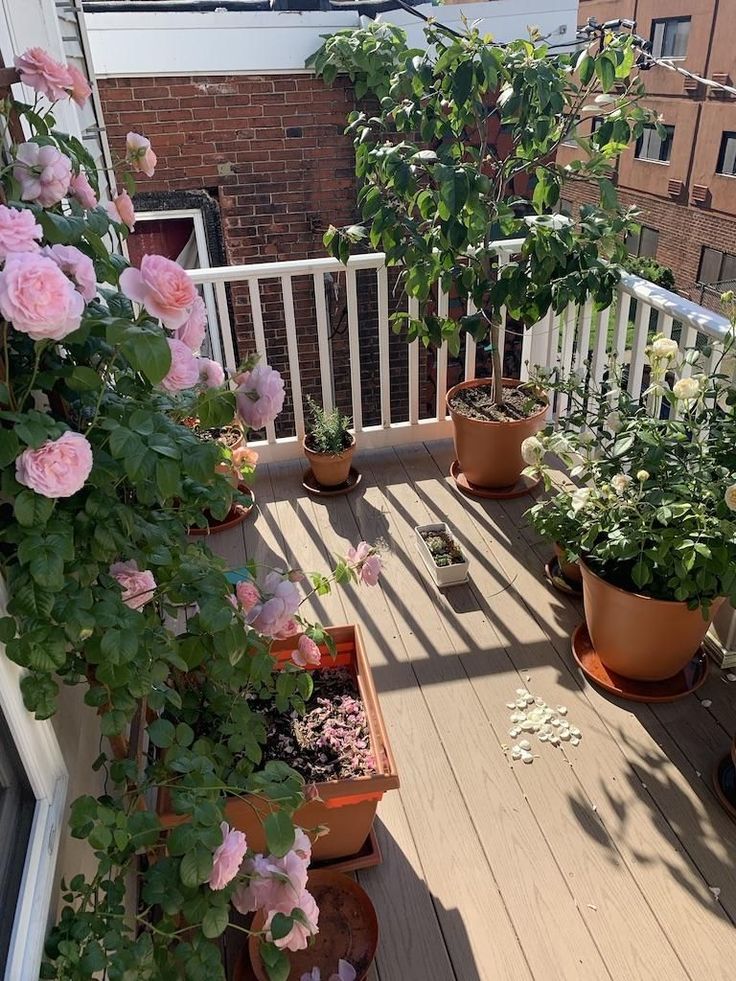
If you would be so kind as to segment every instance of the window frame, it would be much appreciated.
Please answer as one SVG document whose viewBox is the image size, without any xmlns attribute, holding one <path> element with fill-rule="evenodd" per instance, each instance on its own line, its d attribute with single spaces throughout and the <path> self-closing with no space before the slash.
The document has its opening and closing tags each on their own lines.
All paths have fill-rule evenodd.
<svg viewBox="0 0 736 981">
<path fill-rule="evenodd" d="M 717 176 L 732 177 L 736 177 L 736 131 L 723 130 L 722 137 L 717 161 L 716 172 Z M 729 141 L 733 141 L 734 147 L 734 151 L 733 170 L 729 172 L 722 169 L 724 165 L 728 145 Z"/>
<path fill-rule="evenodd" d="M 19 684 L 25 672 L 5 656 L 4 649 L 0 644 L 0 711 L 4 716 L 36 800 L 17 904 L 13 913 L 13 924 L 5 972 L 7 978 L 38 978 L 51 908 L 61 832 L 64 826 L 68 773 L 51 720 L 38 721 L 28 712 L 23 703 Z M 7 598 L 4 583 L 0 577 L 0 615 L 4 615 Z"/>
<path fill-rule="evenodd" d="M 657 18 L 653 18 L 650 39 L 652 47 L 652 57 L 665 59 L 669 61 L 682 61 L 686 59 L 689 46 L 690 36 L 690 29 L 692 25 L 692 17 L 688 15 Z M 688 23 L 688 31 L 683 54 L 665 54 L 664 50 L 656 51 L 656 35 L 658 27 L 662 26 L 662 49 L 666 38 L 667 25 L 674 24 L 678 24 Z"/>
<path fill-rule="evenodd" d="M 724 277 L 723 273 L 726 260 L 731 260 L 736 266 L 736 254 L 732 253 L 706 245 L 702 245 L 697 277 L 697 285 L 701 285 L 710 286 L 725 282 L 732 282 L 736 277 Z M 703 265 L 705 260 L 706 252 L 714 253 L 720 256 L 718 278 L 706 280 L 702 278 Z"/>
<path fill-rule="evenodd" d="M 630 256 L 638 258 L 647 258 L 656 259 L 657 255 L 660 234 L 660 230 L 644 224 L 639 224 L 639 230 L 635 233 L 631 233 L 627 236 L 625 244 Z M 655 247 L 653 254 L 646 253 L 642 253 L 642 243 L 646 232 L 656 237 Z M 631 251 L 629 247 L 629 241 L 635 236 L 636 251 Z"/>
<path fill-rule="evenodd" d="M 637 139 L 634 150 L 634 158 L 637 160 L 663 165 L 668 165 L 671 163 L 675 134 L 675 126 L 670 124 L 664 124 L 667 131 L 667 139 L 662 141 L 660 137 L 660 154 L 663 147 L 668 146 L 669 150 L 667 157 L 663 159 L 661 156 L 657 158 L 642 155 L 641 152 L 644 146 L 644 140 L 645 134 L 654 132 L 658 136 L 656 125 L 652 124 L 646 126 L 643 134 Z"/>
</svg>

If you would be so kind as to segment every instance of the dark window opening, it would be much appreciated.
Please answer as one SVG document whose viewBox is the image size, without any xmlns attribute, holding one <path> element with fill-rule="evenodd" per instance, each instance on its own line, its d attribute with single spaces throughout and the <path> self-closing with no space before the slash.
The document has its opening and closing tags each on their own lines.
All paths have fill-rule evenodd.
<svg viewBox="0 0 736 981">
<path fill-rule="evenodd" d="M 703 247 L 698 274 L 698 282 L 705 284 L 732 282 L 736 281 L 736 256 L 710 247 Z"/>
<path fill-rule="evenodd" d="M 627 237 L 626 246 L 629 254 L 637 257 L 656 258 L 659 234 L 657 230 L 647 226 L 641 225 L 638 231 L 631 231 Z"/>
<path fill-rule="evenodd" d="M 724 132 L 722 138 L 717 167 L 717 173 L 729 176 L 736 176 L 736 132 Z"/>
<path fill-rule="evenodd" d="M 652 53 L 655 58 L 684 58 L 687 52 L 691 21 L 691 17 L 674 17 L 654 20 L 652 26 Z"/>
<path fill-rule="evenodd" d="M 635 158 L 651 161 L 662 162 L 669 162 L 671 157 L 675 126 L 665 126 L 659 128 L 664 130 L 663 136 L 655 125 L 646 126 L 643 134 L 637 141 L 635 151 Z"/>
</svg>

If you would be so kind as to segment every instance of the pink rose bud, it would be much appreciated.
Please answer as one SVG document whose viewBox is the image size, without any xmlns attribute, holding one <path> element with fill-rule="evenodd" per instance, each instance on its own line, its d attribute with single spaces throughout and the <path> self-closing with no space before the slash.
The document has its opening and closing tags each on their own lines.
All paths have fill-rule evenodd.
<svg viewBox="0 0 736 981">
<path fill-rule="evenodd" d="M 245 835 L 240 831 L 231 829 L 226 822 L 222 822 L 221 827 L 223 838 L 222 844 L 218 846 L 213 857 L 213 866 L 209 878 L 209 885 L 212 890 L 220 890 L 226 887 L 237 874 L 247 851 L 247 844 Z"/>
<path fill-rule="evenodd" d="M 139 133 L 129 132 L 126 139 L 126 160 L 135 171 L 144 173 L 148 177 L 153 177 L 158 158 L 151 148 L 150 141 Z"/>
<path fill-rule="evenodd" d="M 126 225 L 131 231 L 135 228 L 136 217 L 134 208 L 131 197 L 125 189 L 116 195 L 111 202 L 107 202 L 106 209 L 108 216 L 114 223 Z"/>
<path fill-rule="evenodd" d="M 91 185 L 85 172 L 81 171 L 71 177 L 68 194 L 76 199 L 85 210 L 90 210 L 95 208 L 98 202 L 94 190 Z"/>
<path fill-rule="evenodd" d="M 16 478 L 20 484 L 47 498 L 59 498 L 70 497 L 82 489 L 92 469 L 93 463 L 92 449 L 87 439 L 81 434 L 74 432 L 66 432 L 56 440 L 47 441 L 37 449 L 25 449 L 16 460 Z"/>
<path fill-rule="evenodd" d="M 87 79 L 79 69 L 71 64 L 66 66 L 71 80 L 70 95 L 71 99 L 82 109 L 92 93 L 92 90 Z"/>
</svg>

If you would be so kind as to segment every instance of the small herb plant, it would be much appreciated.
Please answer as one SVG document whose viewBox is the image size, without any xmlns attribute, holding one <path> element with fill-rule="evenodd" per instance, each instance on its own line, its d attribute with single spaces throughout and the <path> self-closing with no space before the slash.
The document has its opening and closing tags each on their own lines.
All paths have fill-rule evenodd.
<svg viewBox="0 0 736 981">
<path fill-rule="evenodd" d="M 420 533 L 437 567 L 444 567 L 465 562 L 465 557 L 463 551 L 453 537 L 449 533 L 431 531 Z"/>
<path fill-rule="evenodd" d="M 310 418 L 310 423 L 307 435 L 307 442 L 308 448 L 316 452 L 328 455 L 339 455 L 350 446 L 353 438 L 350 429 L 352 419 L 336 407 L 329 411 L 318 405 L 312 398 L 307 396 L 307 405 Z"/>
</svg>

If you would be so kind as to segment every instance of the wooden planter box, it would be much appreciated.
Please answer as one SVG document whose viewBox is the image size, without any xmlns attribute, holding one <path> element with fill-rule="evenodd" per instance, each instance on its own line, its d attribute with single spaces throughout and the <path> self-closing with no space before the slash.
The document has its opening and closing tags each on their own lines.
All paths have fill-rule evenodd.
<svg viewBox="0 0 736 981">
<path fill-rule="evenodd" d="M 348 668 L 356 679 L 359 692 L 365 707 L 371 745 L 376 763 L 376 774 L 369 776 L 313 784 L 318 799 L 308 801 L 294 815 L 294 823 L 307 829 L 322 825 L 330 828 L 330 833 L 318 839 L 313 846 L 313 861 L 317 862 L 348 858 L 360 852 L 369 837 L 379 802 L 386 791 L 398 788 L 399 779 L 359 628 L 353 625 L 326 628 L 336 643 L 337 655 L 334 661 L 324 648 L 322 668 Z M 232 798 L 226 803 L 226 818 L 230 825 L 244 832 L 250 848 L 258 853 L 267 851 L 262 823 L 271 809 L 268 801 L 252 794 L 248 801 Z M 171 812 L 168 792 L 162 789 L 158 803 L 159 816 L 164 826 L 174 826 L 183 819 Z M 294 645 L 292 639 L 273 643 L 272 652 L 282 664 L 288 663 Z"/>
<path fill-rule="evenodd" d="M 421 534 L 429 532 L 448 535 L 454 539 L 455 537 L 448 527 L 443 521 L 438 523 L 421 525 L 415 528 L 417 543 L 417 548 L 427 568 L 438 587 L 443 588 L 468 582 L 469 561 L 466 556 L 463 562 L 445 566 L 438 566 Z"/>
</svg>

